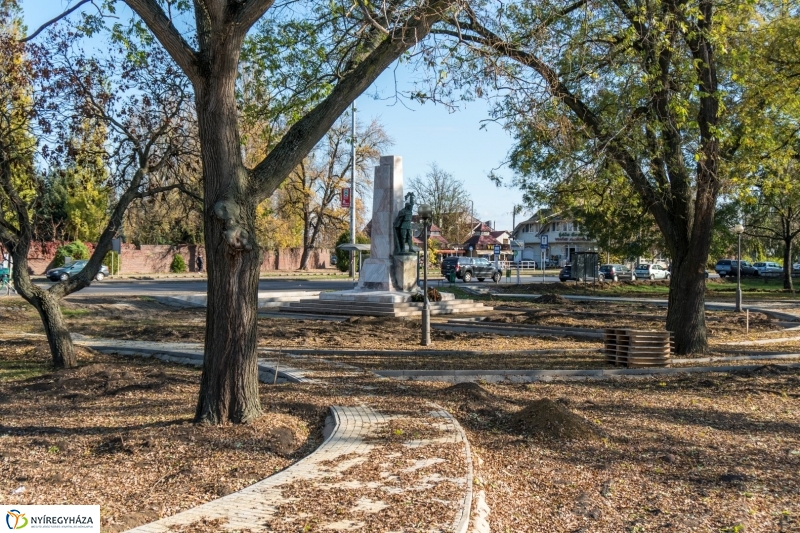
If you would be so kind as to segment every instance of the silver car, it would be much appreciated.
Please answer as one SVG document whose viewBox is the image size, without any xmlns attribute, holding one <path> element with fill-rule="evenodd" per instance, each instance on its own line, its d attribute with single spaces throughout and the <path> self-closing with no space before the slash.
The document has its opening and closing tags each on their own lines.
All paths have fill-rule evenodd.
<svg viewBox="0 0 800 533">
<path fill-rule="evenodd" d="M 640 280 L 647 279 L 651 280 L 666 279 L 670 279 L 670 272 L 659 264 L 638 264 L 634 271 L 635 278 Z"/>
<path fill-rule="evenodd" d="M 783 273 L 783 267 L 775 262 L 756 262 L 752 264 L 754 268 L 755 266 L 757 276 L 775 276 L 779 275 Z"/>
</svg>

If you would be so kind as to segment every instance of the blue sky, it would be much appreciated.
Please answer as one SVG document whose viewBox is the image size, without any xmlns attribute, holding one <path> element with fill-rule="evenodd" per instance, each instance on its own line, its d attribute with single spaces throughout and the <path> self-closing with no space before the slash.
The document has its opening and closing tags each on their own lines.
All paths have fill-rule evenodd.
<svg viewBox="0 0 800 533">
<path fill-rule="evenodd" d="M 473 199 L 476 216 L 484 220 L 493 220 L 497 229 L 511 229 L 513 204 L 521 201 L 521 193 L 516 190 L 496 187 L 486 176 L 503 162 L 513 141 L 498 124 L 490 123 L 482 130 L 480 122 L 488 118 L 488 105 L 481 101 L 469 102 L 459 111 L 451 112 L 443 106 L 410 102 L 398 103 L 393 97 L 396 77 L 399 89 L 409 88 L 410 73 L 402 66 L 395 70 L 390 67 L 356 103 L 359 119 L 367 120 L 378 117 L 394 141 L 392 155 L 403 156 L 405 180 L 424 174 L 432 161 L 464 182 Z M 22 0 L 25 20 L 30 32 L 68 7 L 68 3 L 64 1 Z M 510 176 L 509 171 L 500 168 L 499 175 Z M 385 99 L 374 99 L 375 93 Z"/>
</svg>

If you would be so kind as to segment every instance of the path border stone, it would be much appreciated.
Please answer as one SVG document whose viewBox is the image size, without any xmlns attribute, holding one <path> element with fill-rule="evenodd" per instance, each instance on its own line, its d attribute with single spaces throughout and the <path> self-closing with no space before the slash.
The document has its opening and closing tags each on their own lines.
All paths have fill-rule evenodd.
<svg viewBox="0 0 800 533">
<path fill-rule="evenodd" d="M 103 353 L 130 356 L 151 357 L 166 362 L 200 367 L 203 363 L 203 345 L 196 343 L 172 343 L 141 341 L 134 341 L 107 339 L 94 339 L 77 334 L 73 334 L 73 342 L 78 345 L 85 346 Z M 286 365 L 268 359 L 258 358 L 258 370 L 259 380 L 265 384 L 286 383 L 309 383 L 315 381 L 307 377 L 303 370 Z M 277 367 L 277 381 L 275 377 L 275 371 Z"/>
<path fill-rule="evenodd" d="M 622 377 L 647 377 L 661 375 L 675 375 L 687 373 L 725 373 L 755 370 L 765 365 L 736 365 L 734 366 L 660 368 L 624 369 L 544 370 L 529 369 L 525 370 L 374 370 L 373 372 L 384 377 L 402 380 L 437 381 L 452 383 L 468 382 L 481 380 L 496 383 L 524 383 L 557 379 L 572 380 L 607 379 Z M 800 368 L 800 363 L 790 363 L 779 366 L 790 368 Z"/>
<path fill-rule="evenodd" d="M 255 524 L 261 524 L 274 518 L 279 506 L 274 504 L 282 499 L 280 488 L 295 481 L 322 479 L 330 473 L 318 468 L 319 463 L 327 462 L 342 456 L 354 454 L 366 456 L 377 444 L 365 442 L 363 437 L 377 424 L 387 422 L 392 418 L 361 404 L 354 407 L 332 406 L 323 433 L 325 438 L 322 444 L 313 452 L 282 471 L 239 491 L 163 519 L 130 529 L 124 533 L 165 533 L 175 526 L 186 526 L 204 519 L 209 520 L 221 519 L 227 521 L 220 529 L 235 530 L 252 529 Z M 471 452 L 465 432 L 456 419 L 440 406 L 431 404 L 436 410 L 430 415 L 443 419 L 451 428 L 457 442 L 463 442 L 466 468 L 465 492 L 452 526 L 453 533 L 467 533 L 470 524 L 472 497 L 473 476 Z"/>
</svg>

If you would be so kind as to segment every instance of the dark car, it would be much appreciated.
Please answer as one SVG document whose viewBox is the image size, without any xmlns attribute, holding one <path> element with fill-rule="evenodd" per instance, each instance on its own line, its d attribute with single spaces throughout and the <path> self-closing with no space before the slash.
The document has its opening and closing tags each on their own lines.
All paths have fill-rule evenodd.
<svg viewBox="0 0 800 533">
<path fill-rule="evenodd" d="M 606 264 L 600 266 L 599 271 L 601 280 L 605 280 L 617 282 L 621 279 L 629 279 L 636 280 L 630 268 L 620 264 Z"/>
<path fill-rule="evenodd" d="M 495 268 L 493 264 L 487 258 L 474 257 L 447 257 L 442 260 L 441 271 L 442 275 L 446 277 L 454 273 L 456 278 L 462 279 L 465 282 L 470 282 L 473 278 L 477 278 L 479 282 L 489 278 L 496 282 L 500 280 L 502 275 L 500 270 Z"/>
<path fill-rule="evenodd" d="M 737 260 L 721 259 L 715 264 L 715 270 L 720 277 L 723 278 L 727 276 L 736 276 L 737 272 Z M 748 262 L 743 260 L 741 263 L 741 276 L 759 276 L 759 270 Z"/>
<path fill-rule="evenodd" d="M 572 269 L 571 265 L 566 265 L 559 271 L 559 281 L 564 282 L 571 280 L 576 280 L 572 275 Z"/>
<path fill-rule="evenodd" d="M 79 260 L 64 266 L 47 271 L 46 276 L 50 281 L 64 281 L 78 274 L 85 267 L 88 262 L 87 260 Z M 109 268 L 105 265 L 101 265 L 101 268 L 94 278 L 98 281 L 102 281 L 105 277 L 109 275 Z"/>
</svg>

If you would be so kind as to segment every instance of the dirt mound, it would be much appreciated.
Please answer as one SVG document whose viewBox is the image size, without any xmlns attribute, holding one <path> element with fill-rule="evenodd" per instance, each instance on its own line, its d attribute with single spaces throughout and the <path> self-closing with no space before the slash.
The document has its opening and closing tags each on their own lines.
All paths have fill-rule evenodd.
<svg viewBox="0 0 800 533">
<path fill-rule="evenodd" d="M 457 395 L 478 400 L 489 400 L 494 399 L 494 395 L 490 392 L 476 383 L 472 382 L 465 382 L 456 384 L 445 389 L 441 392 L 448 395 Z"/>
<path fill-rule="evenodd" d="M 549 438 L 576 440 L 593 440 L 602 437 L 601 432 L 593 423 L 574 413 L 561 404 L 548 399 L 541 399 L 531 403 L 520 411 L 511 416 L 511 425 L 517 429 L 521 429 L 531 434 Z"/>
<path fill-rule="evenodd" d="M 782 375 L 790 371 L 790 367 L 782 365 L 772 364 L 766 364 L 750 370 L 743 371 L 743 374 L 750 376 L 754 375 L 759 376 Z"/>
<path fill-rule="evenodd" d="M 557 294 L 544 294 L 532 300 L 534 303 L 549 304 L 555 304 L 564 305 L 569 304 L 569 300 Z"/>
</svg>

